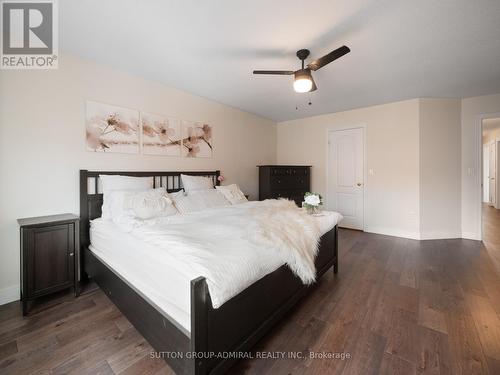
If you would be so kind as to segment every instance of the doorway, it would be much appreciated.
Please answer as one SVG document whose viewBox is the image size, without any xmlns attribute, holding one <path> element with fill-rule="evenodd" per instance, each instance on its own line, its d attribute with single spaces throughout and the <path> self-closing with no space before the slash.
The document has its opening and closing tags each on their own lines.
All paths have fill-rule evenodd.
<svg viewBox="0 0 500 375">
<path fill-rule="evenodd" d="M 364 128 L 351 128 L 342 130 L 333 130 L 328 132 L 328 160 L 327 165 L 328 187 L 327 192 L 328 196 L 327 203 L 328 209 L 341 213 L 344 217 L 339 226 L 352 229 L 364 230 Z"/>
<path fill-rule="evenodd" d="M 500 174 L 500 117 L 496 118 L 482 119 L 482 149 L 483 151 L 482 164 L 482 238 L 486 248 L 496 264 L 498 269 L 500 269 L 500 187 L 498 183 L 498 178 Z"/>
</svg>

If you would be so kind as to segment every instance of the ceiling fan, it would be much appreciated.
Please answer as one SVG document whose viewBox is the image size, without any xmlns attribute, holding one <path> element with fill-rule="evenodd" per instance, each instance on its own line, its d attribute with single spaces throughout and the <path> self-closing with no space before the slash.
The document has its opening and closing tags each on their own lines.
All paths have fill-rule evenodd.
<svg viewBox="0 0 500 375">
<path fill-rule="evenodd" d="M 299 93 L 311 92 L 317 90 L 317 87 L 312 76 L 311 71 L 315 71 L 321 68 L 339 58 L 350 52 L 350 48 L 343 46 L 337 49 L 336 49 L 320 58 L 313 61 L 304 68 L 304 60 L 309 56 L 310 52 L 308 49 L 300 49 L 296 54 L 301 61 L 302 66 L 301 69 L 294 71 L 270 70 L 254 70 L 253 74 L 284 75 L 294 75 L 294 82 L 293 86 L 295 91 Z"/>
</svg>

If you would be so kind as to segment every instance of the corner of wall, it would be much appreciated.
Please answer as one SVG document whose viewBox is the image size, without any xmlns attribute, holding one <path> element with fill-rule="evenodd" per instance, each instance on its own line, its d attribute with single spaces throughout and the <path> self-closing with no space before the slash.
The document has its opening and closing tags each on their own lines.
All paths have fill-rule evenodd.
<svg viewBox="0 0 500 375">
<path fill-rule="evenodd" d="M 13 285 L 5 288 L 0 289 L 0 305 L 6 304 L 20 299 L 20 286 L 18 283 L 17 285 Z"/>
</svg>

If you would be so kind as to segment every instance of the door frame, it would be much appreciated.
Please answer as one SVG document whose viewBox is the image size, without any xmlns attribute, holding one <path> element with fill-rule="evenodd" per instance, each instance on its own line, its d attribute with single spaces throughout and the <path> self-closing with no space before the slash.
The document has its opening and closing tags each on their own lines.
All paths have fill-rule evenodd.
<svg viewBox="0 0 500 375">
<path fill-rule="evenodd" d="M 495 180 L 494 185 L 494 194 L 492 195 L 491 192 L 491 186 L 489 186 L 489 189 L 490 197 L 492 196 L 493 197 L 493 202 L 489 202 L 489 205 L 497 209 L 498 205 L 497 182 L 497 174 L 498 169 L 497 162 L 498 157 L 497 156 L 498 149 L 497 144 L 498 140 L 496 138 L 491 140 L 487 143 L 487 144 L 489 148 L 488 151 L 489 162 L 491 162 L 491 150 L 493 146 L 495 156 L 494 157 L 495 168 L 494 169 L 494 176 Z M 484 154 L 483 156 L 483 166 L 484 164 Z M 490 184 L 490 180 L 488 178 L 488 184 Z M 491 168 L 490 164 L 488 168 Z M 483 178 L 484 180 L 484 176 L 483 174 Z"/>
<path fill-rule="evenodd" d="M 326 132 L 326 139 L 325 143 L 326 155 L 326 169 L 325 173 L 326 179 L 326 183 L 325 202 L 328 202 L 330 197 L 330 188 L 329 183 L 330 171 L 329 148 L 329 137 L 330 133 L 340 131 L 358 129 L 362 129 L 363 139 L 363 203 L 362 212 L 363 216 L 362 221 L 362 231 L 364 231 L 366 227 L 366 198 L 367 176 L 367 165 L 366 128 L 366 124 L 357 124 L 359 125 L 341 126 L 337 126 L 327 127 Z"/>
<path fill-rule="evenodd" d="M 495 113 L 487 113 L 481 114 L 476 117 L 475 134 L 475 141 L 476 147 L 475 146 L 476 161 L 476 171 L 478 171 L 476 174 L 476 207 L 477 227 L 476 231 L 477 235 L 477 239 L 481 241 L 483 240 L 483 229 L 482 206 L 482 192 L 483 194 L 482 183 L 484 178 L 483 173 L 483 154 L 482 131 L 482 125 L 483 120 L 495 118 L 500 118 L 500 111 Z"/>
<path fill-rule="evenodd" d="M 489 187 L 489 178 L 487 181 L 485 174 L 485 170 L 489 171 L 489 146 L 484 144 L 483 145 L 483 150 L 482 171 L 482 199 L 483 199 L 482 203 L 489 203 L 489 194 L 490 196 Z M 486 165 L 485 155 L 487 154 L 488 156 L 488 165 Z M 484 201 L 485 197 L 487 197 L 488 201 Z M 487 194 L 485 194 L 485 190 L 487 190 Z M 488 168 L 485 167 L 487 166 Z"/>
</svg>

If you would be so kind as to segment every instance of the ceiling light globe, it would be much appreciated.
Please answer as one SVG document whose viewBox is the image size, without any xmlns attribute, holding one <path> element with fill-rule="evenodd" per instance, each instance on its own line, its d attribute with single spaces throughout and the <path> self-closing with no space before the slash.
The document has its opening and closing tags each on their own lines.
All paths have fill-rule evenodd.
<svg viewBox="0 0 500 375">
<path fill-rule="evenodd" d="M 299 93 L 303 93 L 308 92 L 312 89 L 312 82 L 310 78 L 306 77 L 302 77 L 295 80 L 293 86 L 295 91 Z"/>
</svg>

